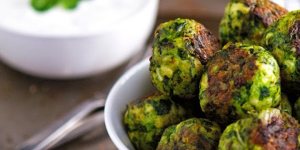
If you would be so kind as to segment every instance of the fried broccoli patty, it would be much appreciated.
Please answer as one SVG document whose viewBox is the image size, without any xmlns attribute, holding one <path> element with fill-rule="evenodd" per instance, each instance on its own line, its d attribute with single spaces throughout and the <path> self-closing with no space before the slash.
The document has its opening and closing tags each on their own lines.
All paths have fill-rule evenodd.
<svg viewBox="0 0 300 150">
<path fill-rule="evenodd" d="M 218 41 L 215 36 L 201 24 L 194 20 L 184 19 L 178 19 L 166 22 L 159 25 L 155 32 L 152 55 L 150 59 L 150 73 L 152 82 L 157 89 L 163 93 L 173 96 L 173 95 L 185 98 L 189 98 L 197 96 L 199 82 L 204 66 L 215 51 L 219 50 L 220 48 Z"/>
<path fill-rule="evenodd" d="M 196 118 L 192 118 L 187 120 L 183 121 L 177 125 L 173 125 L 173 126 L 167 128 L 164 132 L 160 141 L 158 145 L 157 150 L 167 150 L 171 149 L 175 150 L 213 150 L 217 148 L 218 142 L 221 134 L 221 130 L 219 126 L 215 123 L 208 120 L 209 119 Z"/>
<path fill-rule="evenodd" d="M 270 1 L 266 0 L 232 0 L 227 4 L 224 15 L 220 23 L 219 30 L 221 44 L 224 45 L 228 42 L 240 42 L 245 44 L 249 44 L 260 45 L 262 36 L 266 29 L 283 15 L 289 12 L 284 8 Z"/>
<path fill-rule="evenodd" d="M 284 112 L 290 115 L 292 115 L 292 108 L 291 103 L 290 103 L 288 98 L 287 95 L 286 96 L 283 92 L 281 95 L 281 102 L 278 108 L 282 113 Z"/>
<path fill-rule="evenodd" d="M 157 92 L 152 95 L 142 98 L 127 105 L 127 109 L 125 113 L 124 118 L 125 128 L 129 137 L 129 138 L 136 149 L 150 150 L 155 149 L 158 143 L 165 128 L 172 125 L 176 124 L 186 119 L 186 113 L 185 109 L 181 106 L 173 102 L 169 96 L 162 94 Z"/>
<path fill-rule="evenodd" d="M 234 43 L 228 43 L 210 59 L 206 67 L 207 67 L 201 79 L 199 96 L 201 108 L 209 119 L 216 121 L 223 125 L 227 125 L 239 119 L 248 117 L 248 111 L 253 111 L 260 110 L 271 107 L 277 107 L 281 100 L 280 74 L 278 65 L 274 57 L 263 48 L 259 46 L 244 45 L 240 43 L 232 44 Z"/>
<path fill-rule="evenodd" d="M 288 114 L 284 113 L 280 113 L 280 110 L 273 108 L 269 108 L 259 112 L 258 116 L 239 120 L 238 121 L 227 126 L 221 136 L 219 143 L 218 149 L 221 150 L 229 150 L 227 149 L 236 150 L 248 149 L 251 150 L 262 150 L 266 149 L 271 150 L 296 150 L 298 146 L 298 137 L 300 129 L 298 124 L 296 120 Z"/>
<path fill-rule="evenodd" d="M 300 10 L 296 11 L 292 11 L 285 15 L 269 27 L 266 31 L 263 37 L 263 45 L 266 49 L 272 53 L 278 62 L 280 69 L 282 80 L 283 89 L 287 92 L 292 91 L 296 92 L 300 92 L 300 52 Z"/>
</svg>

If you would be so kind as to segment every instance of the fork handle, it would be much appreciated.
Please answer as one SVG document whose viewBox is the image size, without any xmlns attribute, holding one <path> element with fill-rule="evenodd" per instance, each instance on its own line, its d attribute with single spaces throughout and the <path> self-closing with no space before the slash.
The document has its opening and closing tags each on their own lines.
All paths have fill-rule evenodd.
<svg viewBox="0 0 300 150">
<path fill-rule="evenodd" d="M 70 139 L 68 135 L 75 135 L 75 133 L 78 135 L 79 134 L 74 131 L 79 128 L 77 127 L 83 127 L 87 128 L 85 129 L 86 131 L 88 127 L 87 120 L 92 120 L 93 117 L 94 119 L 94 123 L 102 124 L 101 123 L 101 119 L 103 123 L 104 122 L 103 118 L 103 113 L 99 113 L 98 112 L 99 116 L 98 115 L 92 113 L 102 108 L 103 109 L 105 104 L 105 100 L 103 99 L 99 99 L 101 100 L 90 100 L 86 101 L 77 107 L 69 113 L 48 127 L 38 133 L 26 141 L 16 148 L 18 150 L 44 150 L 49 149 L 59 143 L 63 143 L 62 142 L 63 139 L 66 143 L 66 139 Z M 89 115 L 93 114 L 92 116 Z"/>
</svg>

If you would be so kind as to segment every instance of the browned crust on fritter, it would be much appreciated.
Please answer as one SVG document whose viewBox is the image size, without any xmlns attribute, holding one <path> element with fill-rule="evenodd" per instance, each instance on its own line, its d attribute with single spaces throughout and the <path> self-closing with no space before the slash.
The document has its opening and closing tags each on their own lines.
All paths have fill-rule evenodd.
<svg viewBox="0 0 300 150">
<path fill-rule="evenodd" d="M 299 128 L 295 119 L 286 115 L 287 114 L 282 114 L 286 116 L 275 116 L 271 117 L 270 123 L 266 124 L 260 121 L 258 123 L 257 127 L 253 129 L 251 133 L 250 134 L 250 139 L 252 143 L 262 146 L 264 149 L 289 150 L 295 150 L 297 149 L 298 141 Z M 286 123 L 283 118 L 283 117 L 286 118 Z M 289 127 L 284 127 L 287 126 Z"/>
<path fill-rule="evenodd" d="M 294 40 L 292 40 L 292 45 L 295 47 L 296 51 L 296 53 L 295 51 L 297 57 L 299 57 L 300 55 L 300 31 L 299 27 L 300 29 L 300 20 L 295 20 L 293 26 L 290 27 L 289 32 L 290 37 Z"/>
<path fill-rule="evenodd" d="M 250 55 L 248 51 L 235 47 L 229 47 L 229 50 L 223 50 L 217 53 L 211 60 L 210 64 L 207 71 L 208 77 L 208 84 L 209 86 L 206 91 L 206 95 L 209 99 L 212 104 L 208 104 L 207 106 L 212 105 L 214 107 L 207 107 L 206 112 L 212 111 L 212 115 L 214 111 L 218 111 L 218 114 L 223 114 L 227 117 L 236 117 L 234 113 L 234 108 L 229 107 L 231 102 L 232 98 L 233 90 L 235 89 L 239 89 L 243 86 L 246 86 L 248 80 L 252 79 L 258 67 L 255 64 L 255 60 L 257 56 L 256 54 Z M 213 67 L 218 65 L 219 71 L 214 73 Z M 227 105 L 228 107 L 223 107 Z"/>
<path fill-rule="evenodd" d="M 179 148 L 180 149 L 185 148 L 181 146 L 188 145 L 192 145 L 196 147 L 198 149 L 205 149 L 207 150 L 212 149 L 216 149 L 216 141 L 215 144 L 211 144 L 204 135 L 200 134 L 196 134 L 190 131 L 189 127 L 181 128 L 180 132 L 180 136 L 179 137 L 183 140 L 179 141 L 175 147 Z M 200 126 L 198 129 L 200 133 Z M 183 143 L 178 143 L 181 142 Z"/>
<path fill-rule="evenodd" d="M 200 61 L 203 65 L 205 65 L 215 52 L 220 49 L 220 45 L 216 37 L 208 30 L 202 25 L 198 23 L 196 29 L 197 29 L 197 33 L 193 38 L 194 54 Z"/>
<path fill-rule="evenodd" d="M 245 0 L 245 4 L 250 7 L 250 14 L 252 17 L 260 19 L 265 27 L 267 28 L 268 27 L 281 17 L 283 15 L 289 12 L 288 11 L 288 10 L 268 0 Z"/>
</svg>

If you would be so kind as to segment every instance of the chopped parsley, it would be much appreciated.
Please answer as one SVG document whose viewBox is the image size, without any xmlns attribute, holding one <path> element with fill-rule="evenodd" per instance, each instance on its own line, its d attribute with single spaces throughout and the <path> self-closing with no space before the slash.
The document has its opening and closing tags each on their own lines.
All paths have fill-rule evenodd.
<svg viewBox="0 0 300 150">
<path fill-rule="evenodd" d="M 31 5 L 36 11 L 40 12 L 44 12 L 58 5 L 61 5 L 63 8 L 71 10 L 71 9 L 75 9 L 80 1 L 83 1 L 81 0 L 31 0 Z"/>
</svg>

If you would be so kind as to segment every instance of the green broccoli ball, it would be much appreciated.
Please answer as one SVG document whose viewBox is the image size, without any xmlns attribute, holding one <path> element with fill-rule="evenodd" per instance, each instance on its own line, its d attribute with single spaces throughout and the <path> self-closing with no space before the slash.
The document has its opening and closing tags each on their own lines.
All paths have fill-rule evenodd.
<svg viewBox="0 0 300 150">
<path fill-rule="evenodd" d="M 266 0 L 232 0 L 227 4 L 224 15 L 220 23 L 219 29 L 220 37 L 221 44 L 224 45 L 228 42 L 241 42 L 245 44 L 249 44 L 260 45 L 262 36 L 266 29 L 283 15 L 289 12 L 284 8 L 270 1 Z"/>
<path fill-rule="evenodd" d="M 286 113 L 280 113 L 280 110 L 273 108 L 269 108 L 259 112 L 258 116 L 239 120 L 238 121 L 227 126 L 221 136 L 219 143 L 218 150 L 240 150 L 244 149 L 255 150 L 296 150 L 298 146 L 298 138 L 300 129 L 298 124 L 296 120 L 292 117 Z"/>
<path fill-rule="evenodd" d="M 194 20 L 184 19 L 176 19 L 159 25 L 155 32 L 152 55 L 150 59 L 150 73 L 152 82 L 154 85 L 160 92 L 165 93 L 171 96 L 178 96 L 184 98 L 189 98 L 196 97 L 199 90 L 199 81 L 205 64 L 215 51 L 219 50 L 219 43 L 215 36 L 202 25 Z"/>
<path fill-rule="evenodd" d="M 199 96 L 201 108 L 208 118 L 221 124 L 222 125 L 227 125 L 242 118 L 248 117 L 248 112 L 261 110 L 266 108 L 277 107 L 281 101 L 281 97 L 280 74 L 278 65 L 274 57 L 263 48 L 259 46 L 244 45 L 240 43 L 233 44 L 228 42 L 223 48 L 223 49 L 215 53 L 206 66 L 207 68 L 201 79 Z"/>
<path fill-rule="evenodd" d="M 129 138 L 136 149 L 141 149 L 146 150 L 155 149 L 158 143 L 165 128 L 172 125 L 176 124 L 186 119 L 186 112 L 183 107 L 173 102 L 170 97 L 163 94 L 157 92 L 149 96 L 145 96 L 145 97 L 131 103 L 127 107 L 124 117 L 125 128 L 129 137 Z"/>
<path fill-rule="evenodd" d="M 300 92 L 300 52 L 300 32 L 299 28 L 300 24 L 300 10 L 290 12 L 282 17 L 268 28 L 265 33 L 263 37 L 263 45 L 266 49 L 272 53 L 278 62 L 280 69 L 282 80 L 283 90 L 289 93 L 291 91 Z"/>
<path fill-rule="evenodd" d="M 175 150 L 212 150 L 216 149 L 218 144 L 221 133 L 221 129 L 220 128 L 216 123 L 212 122 L 207 119 L 197 118 L 192 118 L 182 122 L 177 125 L 174 125 L 167 128 L 164 132 L 160 141 L 158 145 L 157 150 L 167 150 L 171 149 Z"/>
<path fill-rule="evenodd" d="M 287 96 L 288 95 L 286 95 L 282 93 L 281 96 L 281 102 L 278 108 L 281 112 L 282 113 L 284 112 L 290 115 L 292 115 L 292 107 Z"/>
</svg>

